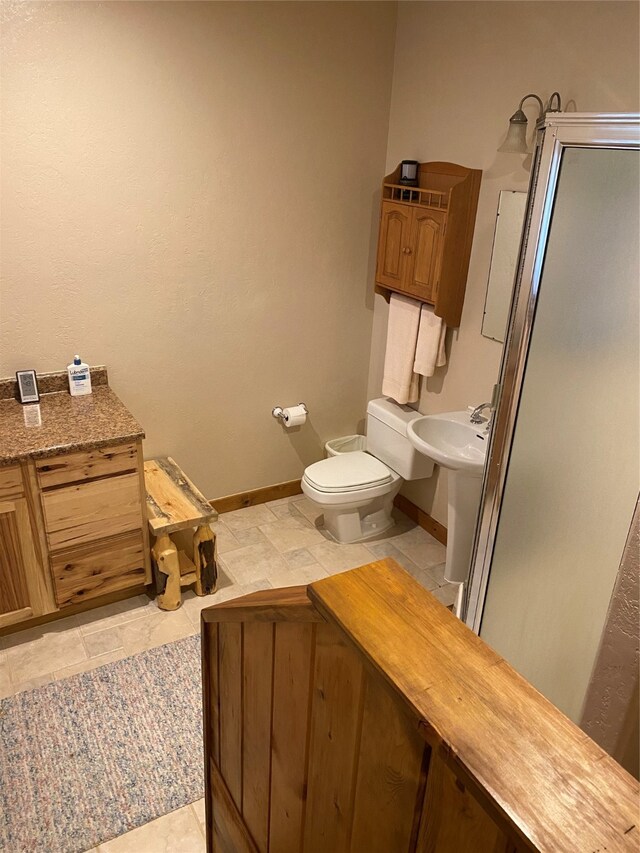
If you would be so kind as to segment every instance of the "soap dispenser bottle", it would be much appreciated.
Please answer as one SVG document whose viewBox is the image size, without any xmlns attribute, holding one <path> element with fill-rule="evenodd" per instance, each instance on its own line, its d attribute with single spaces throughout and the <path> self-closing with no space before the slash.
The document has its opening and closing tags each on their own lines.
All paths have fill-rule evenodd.
<svg viewBox="0 0 640 853">
<path fill-rule="evenodd" d="M 90 369 L 88 365 L 81 360 L 79 355 L 75 355 L 73 363 L 67 366 L 70 392 L 71 396 L 78 396 L 90 394 L 92 393 L 90 373 Z"/>
</svg>

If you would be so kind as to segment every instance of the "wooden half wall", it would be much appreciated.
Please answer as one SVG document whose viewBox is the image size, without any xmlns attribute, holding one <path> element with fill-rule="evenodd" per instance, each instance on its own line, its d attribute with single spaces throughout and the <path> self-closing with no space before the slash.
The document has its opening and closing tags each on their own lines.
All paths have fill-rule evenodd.
<svg viewBox="0 0 640 853">
<path fill-rule="evenodd" d="M 639 784 L 392 560 L 385 560 L 303 587 L 258 592 L 202 611 L 207 835 L 208 853 L 479 853 L 636 851 L 640 837 L 637 824 Z"/>
</svg>

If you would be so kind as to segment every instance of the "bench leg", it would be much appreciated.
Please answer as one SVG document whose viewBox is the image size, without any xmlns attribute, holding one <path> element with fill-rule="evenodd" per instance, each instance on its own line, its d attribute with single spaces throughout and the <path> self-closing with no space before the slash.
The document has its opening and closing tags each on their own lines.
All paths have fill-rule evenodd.
<svg viewBox="0 0 640 853">
<path fill-rule="evenodd" d="M 199 525 L 195 532 L 193 539 L 193 561 L 195 565 L 196 576 L 195 591 L 197 595 L 202 596 L 215 592 L 217 585 L 217 571 L 215 547 L 215 535 L 209 525 Z"/>
<path fill-rule="evenodd" d="M 163 533 L 157 540 L 151 550 L 157 591 L 157 604 L 160 609 L 171 611 L 178 609 L 181 605 L 181 594 L 180 571 L 177 548 L 168 535 Z"/>
</svg>

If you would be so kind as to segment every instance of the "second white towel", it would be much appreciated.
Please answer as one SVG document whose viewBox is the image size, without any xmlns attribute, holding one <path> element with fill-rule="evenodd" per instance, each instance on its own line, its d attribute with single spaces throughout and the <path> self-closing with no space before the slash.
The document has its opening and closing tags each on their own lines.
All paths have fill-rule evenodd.
<svg viewBox="0 0 640 853">
<path fill-rule="evenodd" d="M 419 392 L 419 375 L 430 377 L 434 375 L 436 368 L 446 365 L 445 341 L 446 335 L 446 325 L 441 318 L 435 315 L 433 307 L 396 293 L 391 295 L 382 393 L 404 404 L 418 401 Z"/>
<path fill-rule="evenodd" d="M 446 358 L 445 343 L 447 327 L 442 318 L 435 315 L 433 307 L 423 303 L 421 307 L 415 358 L 413 368 L 414 373 L 429 377 L 433 376 L 436 368 L 446 365 Z"/>
</svg>

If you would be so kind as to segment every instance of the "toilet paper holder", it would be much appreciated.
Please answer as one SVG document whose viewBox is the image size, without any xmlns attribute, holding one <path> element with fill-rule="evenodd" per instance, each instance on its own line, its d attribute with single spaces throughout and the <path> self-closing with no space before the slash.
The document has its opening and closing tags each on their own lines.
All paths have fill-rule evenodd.
<svg viewBox="0 0 640 853">
<path fill-rule="evenodd" d="M 273 417 L 281 419 L 286 424 L 286 416 L 283 407 L 279 406 L 273 407 L 272 413 Z M 300 403 L 297 405 L 303 407 L 305 414 L 309 414 L 307 407 L 304 403 Z"/>
</svg>

